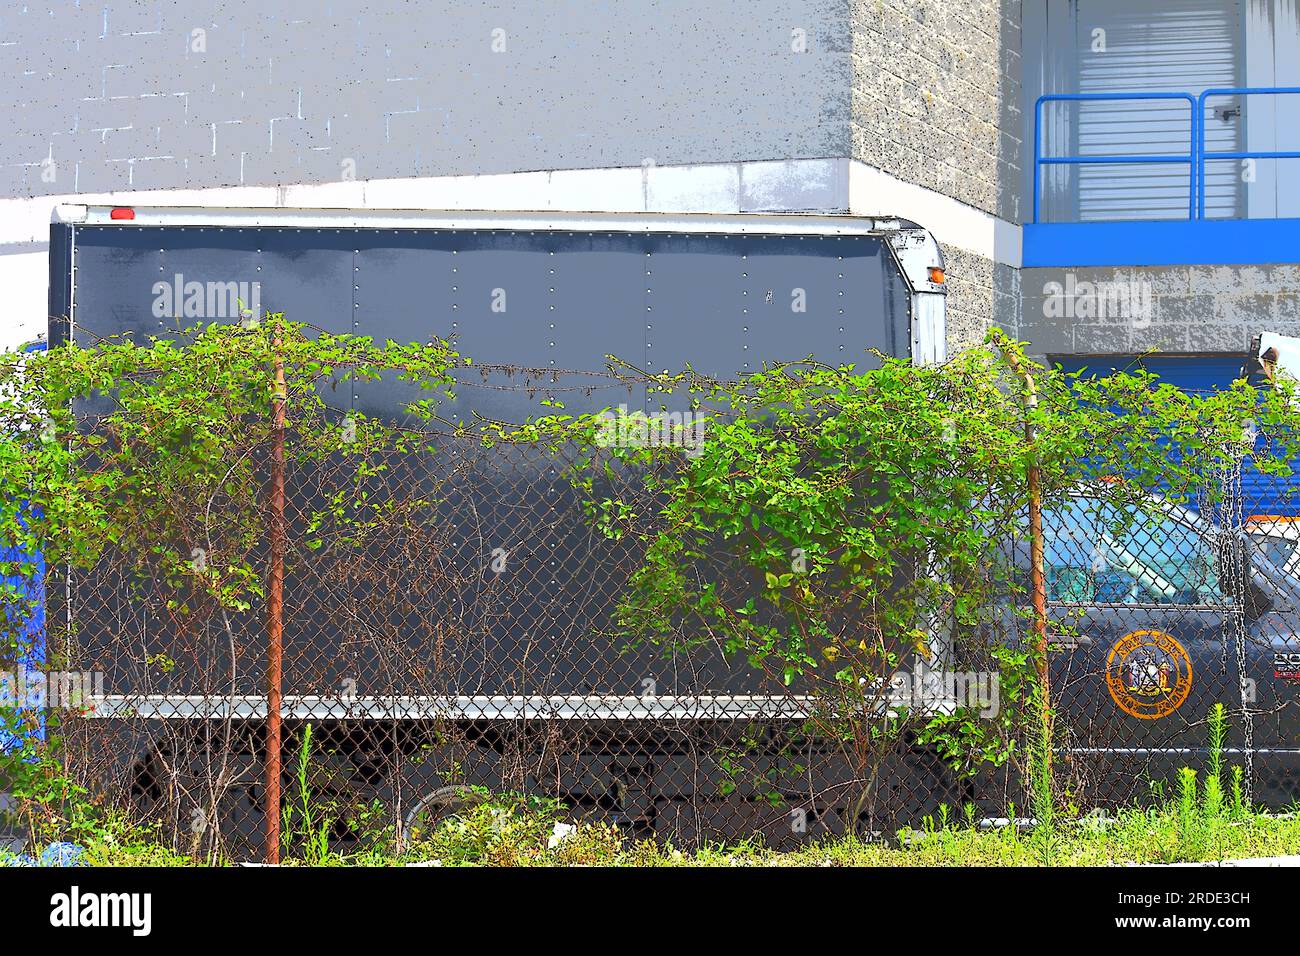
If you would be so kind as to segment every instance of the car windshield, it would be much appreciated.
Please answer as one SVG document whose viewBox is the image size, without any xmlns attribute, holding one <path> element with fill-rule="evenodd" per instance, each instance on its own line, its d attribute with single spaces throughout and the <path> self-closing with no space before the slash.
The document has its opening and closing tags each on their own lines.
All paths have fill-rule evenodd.
<svg viewBox="0 0 1300 956">
<path fill-rule="evenodd" d="M 1049 599 L 1069 603 L 1206 605 L 1223 602 L 1214 557 L 1214 529 L 1182 509 L 1168 506 L 1145 508 L 1118 506 L 1096 498 L 1080 496 L 1044 514 L 1045 559 Z"/>
</svg>

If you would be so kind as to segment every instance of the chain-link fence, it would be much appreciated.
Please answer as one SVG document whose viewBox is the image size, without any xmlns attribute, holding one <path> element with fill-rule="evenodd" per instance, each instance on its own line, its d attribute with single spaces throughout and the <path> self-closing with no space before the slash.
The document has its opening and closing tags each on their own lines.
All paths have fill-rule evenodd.
<svg viewBox="0 0 1300 956">
<path fill-rule="evenodd" d="M 633 538 L 613 542 L 593 529 L 570 479 L 570 460 L 534 446 L 485 447 L 477 440 L 441 435 L 433 453 L 369 461 L 372 471 L 355 492 L 386 508 L 386 517 L 357 536 L 345 521 L 321 517 L 341 478 L 328 467 L 289 471 L 284 630 L 284 793 L 286 840 L 296 834 L 292 808 L 304 792 L 340 848 L 396 829 L 408 837 L 486 791 L 549 795 L 578 815 L 609 818 L 633 836 L 665 838 L 687 845 L 759 834 L 775 845 L 844 831 L 856 814 L 880 831 L 961 800 L 962 794 L 938 758 L 897 735 L 886 752 L 855 760 L 854 742 L 823 733 L 826 703 L 718 648 L 633 644 L 614 627 L 613 610 L 640 556 Z M 61 725 L 63 748 L 79 780 L 161 827 L 168 841 L 183 849 L 257 855 L 262 841 L 267 685 L 266 607 L 234 612 L 153 573 L 148 555 L 113 553 L 92 570 L 59 577 L 51 593 L 52 638 L 72 670 L 102 675 L 104 697 Z M 628 495 L 642 493 L 636 476 L 610 473 Z M 305 779 L 299 774 L 306 727 L 312 727 Z"/>
<path fill-rule="evenodd" d="M 281 837 L 288 847 L 323 825 L 339 850 L 386 838 L 410 842 L 442 818 L 490 794 L 517 793 L 557 798 L 574 817 L 608 819 L 631 836 L 693 844 L 758 836 L 777 848 L 848 832 L 881 836 L 944 811 L 981 818 L 1028 812 L 1027 695 L 1009 683 L 1004 649 L 1026 646 L 1023 590 L 993 602 L 979 627 L 953 628 L 938 618 L 893 678 L 837 697 L 710 642 L 638 641 L 616 625 L 616 608 L 643 556 L 639 536 L 600 534 L 572 475 L 578 463 L 624 502 L 651 495 L 637 469 L 536 442 L 485 445 L 477 435 L 424 433 L 415 449 L 295 465 L 290 423 L 283 623 Z M 1300 526 L 1276 515 L 1278 499 L 1257 506 L 1236 474 L 1206 478 L 1214 500 L 1174 507 L 1155 490 L 1119 501 L 1102 486 L 1049 507 L 1044 524 L 1056 797 L 1087 809 L 1160 797 L 1184 766 L 1203 768 L 1218 757 L 1240 768 L 1244 798 L 1279 807 L 1298 797 L 1294 691 L 1300 676 Z M 94 569 L 48 573 L 48 655 L 67 672 L 93 675 L 94 691 L 50 728 L 69 774 L 182 851 L 250 858 L 262 855 L 266 807 L 268 607 L 263 599 L 237 609 L 162 569 L 157 553 L 109 550 Z M 174 522 L 157 549 L 182 549 L 196 573 L 231 560 L 221 549 L 243 547 L 252 566 L 267 565 L 268 536 L 237 536 L 213 524 L 224 502 L 174 501 Z M 962 721 L 996 724 L 1010 712 L 999 746 L 977 755 L 959 732 Z M 1030 550 L 1019 541 L 1006 554 L 1022 583 Z M 1211 745 L 1216 703 L 1228 716 L 1222 749 Z"/>
<path fill-rule="evenodd" d="M 1111 806 L 1172 795 L 1181 768 L 1230 774 L 1242 800 L 1285 809 L 1300 798 L 1300 725 L 1296 713 L 1296 655 L 1300 648 L 1300 583 L 1297 579 L 1295 507 L 1289 480 L 1242 482 L 1241 470 L 1207 477 L 1205 494 L 1181 506 L 1163 500 L 1158 487 L 1137 504 L 1119 506 L 1104 493 L 1080 494 L 1049 514 L 1045 529 L 1048 611 L 1054 630 L 1051 678 L 1067 781 L 1081 807 Z M 1225 720 L 1220 731 L 1216 711 L 1220 708 Z"/>
</svg>

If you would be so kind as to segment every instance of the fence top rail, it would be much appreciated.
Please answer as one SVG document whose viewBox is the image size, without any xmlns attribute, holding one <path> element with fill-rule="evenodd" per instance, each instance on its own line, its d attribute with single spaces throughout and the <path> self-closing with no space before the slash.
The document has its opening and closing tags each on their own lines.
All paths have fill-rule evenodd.
<svg viewBox="0 0 1300 956">
<path fill-rule="evenodd" d="M 492 696 L 379 696 L 337 697 L 284 695 L 280 715 L 290 720 L 382 720 L 411 721 L 445 719 L 476 720 L 670 720 L 807 719 L 819 710 L 817 697 L 802 695 L 700 695 L 696 696 L 632 695 Z M 265 696 L 131 695 L 109 695 L 93 700 L 82 716 L 87 719 L 214 720 L 265 720 L 268 710 Z M 951 712 L 956 702 L 939 694 L 922 704 L 927 712 Z"/>
</svg>

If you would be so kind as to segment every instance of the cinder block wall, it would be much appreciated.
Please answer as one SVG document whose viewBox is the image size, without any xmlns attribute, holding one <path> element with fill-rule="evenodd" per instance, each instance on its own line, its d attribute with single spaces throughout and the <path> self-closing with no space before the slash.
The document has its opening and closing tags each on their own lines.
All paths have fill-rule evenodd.
<svg viewBox="0 0 1300 956">
<path fill-rule="evenodd" d="M 7 85 L 0 142 L 0 197 L 130 189 L 284 184 L 437 175 L 846 156 L 849 148 L 850 37 L 847 0 L 662 0 L 653 4 L 406 0 L 141 0 L 77 6 L 67 2 L 8 4 L 0 15 L 0 60 Z"/>
<path fill-rule="evenodd" d="M 1020 327 L 1021 299 L 1021 270 L 952 246 L 941 244 L 948 266 L 947 273 L 949 290 L 947 316 L 947 339 L 950 354 L 983 342 L 991 326 L 996 325 L 1010 332 Z"/>
<path fill-rule="evenodd" d="M 1017 0 L 965 0 L 956 4 L 939 0 L 850 0 L 853 36 L 852 157 L 1011 221 L 1018 220 L 1021 140 L 1019 99 L 1021 3 Z"/>
<path fill-rule="evenodd" d="M 1127 268 L 1026 269 L 1022 271 L 1023 311 L 1018 333 L 1041 354 L 1139 354 L 1153 349 L 1167 353 L 1243 353 L 1254 335 L 1265 330 L 1300 336 L 1300 266 L 1289 264 L 1256 266 L 1202 266 Z M 1142 308 L 1078 307 L 1080 288 L 1098 304 L 1105 294 L 1101 284 L 1118 284 Z M 1074 315 L 1060 315 L 1062 298 L 1056 291 L 1074 289 Z"/>
<path fill-rule="evenodd" d="M 853 32 L 852 157 L 1010 222 L 1021 220 L 1022 150 L 1020 107 L 1021 45 L 1021 0 L 968 0 L 950 4 L 937 0 L 849 0 Z M 981 340 L 992 322 L 1015 328 L 1019 308 L 1016 269 L 950 246 L 944 248 L 949 261 L 949 348 L 954 351 Z"/>
<path fill-rule="evenodd" d="M 801 159 L 854 159 L 1012 223 L 1021 218 L 1020 0 L 716 0 L 662 0 L 651 5 L 373 0 L 135 0 L 108 4 L 12 4 L 0 13 L 0 61 L 11 84 L 0 112 L 0 197 L 37 197 L 118 190 L 266 186 L 410 177 Z M 1019 327 L 1016 269 L 948 244 L 951 348 L 979 341 L 991 322 Z"/>
<path fill-rule="evenodd" d="M 0 11 L 0 61 L 8 84 L 0 115 L 0 197 L 36 197 L 116 190 L 294 184 L 425 176 L 849 157 L 1012 224 L 1024 219 L 1021 83 L 1022 0 L 665 0 L 652 4 L 449 2 L 434 0 L 141 0 L 100 4 L 10 4 Z M 949 346 L 955 350 L 979 341 L 995 322 L 1031 341 L 1038 352 L 1239 351 L 1261 327 L 1300 334 L 1299 267 L 1075 270 L 1076 280 L 1149 282 L 1154 304 L 1150 318 L 1064 318 L 1045 315 L 1043 287 L 1066 278 L 1063 270 L 1019 270 L 949 243 Z M 0 249 L 11 262 L 40 253 L 28 236 Z"/>
</svg>

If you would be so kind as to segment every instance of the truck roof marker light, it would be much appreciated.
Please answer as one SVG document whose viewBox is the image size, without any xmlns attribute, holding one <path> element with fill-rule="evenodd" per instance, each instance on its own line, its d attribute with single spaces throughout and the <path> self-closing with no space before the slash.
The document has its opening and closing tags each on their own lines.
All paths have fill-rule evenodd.
<svg viewBox="0 0 1300 956">
<path fill-rule="evenodd" d="M 931 283 L 940 285 L 945 283 L 946 277 L 944 269 L 940 267 L 932 267 L 928 270 Z"/>
<path fill-rule="evenodd" d="M 135 216 L 135 212 L 133 208 L 129 207 L 115 207 L 110 212 L 110 220 L 134 220 Z"/>
</svg>

